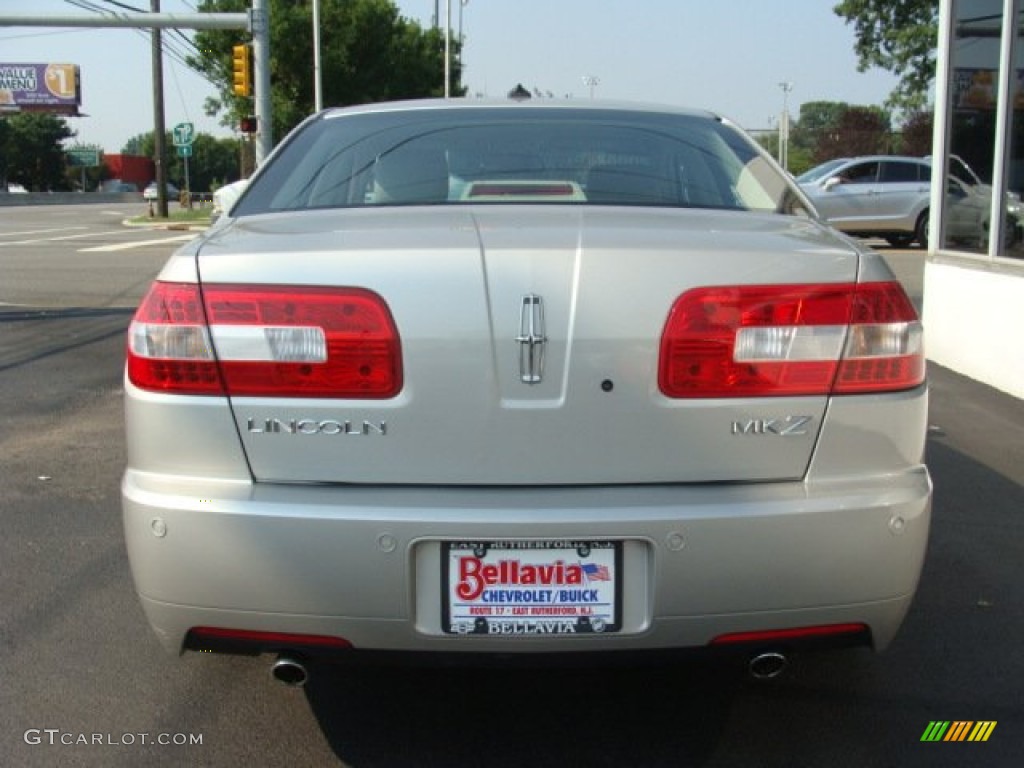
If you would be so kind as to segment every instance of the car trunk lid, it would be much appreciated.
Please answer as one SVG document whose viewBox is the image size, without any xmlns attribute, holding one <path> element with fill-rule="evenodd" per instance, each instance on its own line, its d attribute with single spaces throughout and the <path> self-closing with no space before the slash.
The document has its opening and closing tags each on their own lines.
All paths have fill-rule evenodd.
<svg viewBox="0 0 1024 768">
<path fill-rule="evenodd" d="M 381 298 L 392 315 L 401 345 L 402 387 L 396 396 L 384 398 L 230 396 L 236 425 L 256 480 L 272 482 L 479 485 L 554 485 L 754 481 L 800 479 L 808 465 L 828 399 L 824 393 L 783 397 L 669 398 L 659 388 L 660 343 L 672 305 L 683 294 L 698 287 L 801 283 L 851 283 L 857 280 L 858 254 L 811 221 L 795 217 L 730 212 L 559 206 L 480 206 L 450 208 L 362 209 L 251 217 L 233 222 L 208 240 L 197 257 L 203 284 L 342 286 L 369 291 Z"/>
</svg>

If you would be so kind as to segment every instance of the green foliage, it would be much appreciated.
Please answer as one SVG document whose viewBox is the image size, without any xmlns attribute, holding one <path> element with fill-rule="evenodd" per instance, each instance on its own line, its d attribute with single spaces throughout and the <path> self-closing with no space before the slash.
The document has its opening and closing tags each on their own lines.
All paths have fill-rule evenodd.
<svg viewBox="0 0 1024 768">
<path fill-rule="evenodd" d="M 324 106 L 341 106 L 405 98 L 443 95 L 443 39 L 440 30 L 423 30 L 419 24 L 401 16 L 392 0 L 322 0 L 320 9 L 321 35 L 321 75 Z M 275 139 L 280 139 L 314 110 L 312 15 L 310 4 L 284 0 L 270 0 L 270 49 L 272 129 Z M 197 32 L 195 40 L 200 55 L 189 58 L 189 64 L 218 83 L 220 98 L 207 102 L 207 114 L 222 114 L 225 125 L 237 125 L 239 118 L 252 113 L 252 99 L 234 96 L 231 87 L 231 47 L 247 40 L 241 31 L 214 30 Z M 199 11 L 237 12 L 247 10 L 248 0 L 205 0 L 199 4 Z M 460 83 L 457 40 L 452 39 L 453 83 Z M 451 91 L 459 95 L 464 91 L 456 85 Z"/>
<path fill-rule="evenodd" d="M 850 106 L 846 102 L 816 101 L 803 103 L 800 108 L 799 118 L 791 133 L 792 143 L 799 147 L 810 150 L 812 154 L 819 141 L 838 124 L 841 116 Z"/>
<path fill-rule="evenodd" d="M 791 143 L 809 159 L 812 165 L 837 157 L 891 152 L 891 117 L 889 112 L 881 107 L 852 105 L 842 102 L 806 102 L 801 106 L 800 117 L 791 131 Z M 793 148 L 790 153 L 792 167 Z"/>
<path fill-rule="evenodd" d="M 933 141 L 934 113 L 930 110 L 922 110 L 909 115 L 904 122 L 901 134 L 901 144 L 898 150 L 900 154 L 919 156 L 931 155 Z"/>
<path fill-rule="evenodd" d="M 819 161 L 841 156 L 853 156 L 889 153 L 891 133 L 888 115 L 876 107 L 860 107 L 852 106 L 843 111 L 833 130 L 820 138 L 815 148 L 815 158 Z"/>
<path fill-rule="evenodd" d="M 791 126 L 791 138 L 788 149 L 788 171 L 794 176 L 798 176 L 818 163 L 811 150 L 796 143 L 793 139 L 799 129 L 799 123 L 794 122 Z M 777 130 L 760 134 L 755 140 L 774 158 L 778 158 L 779 150 L 779 134 Z"/>
<path fill-rule="evenodd" d="M 31 191 L 65 190 L 70 187 L 65 176 L 66 162 L 61 142 L 76 135 L 64 119 L 47 113 L 30 113 L 13 114 L 0 120 L 0 179 L 20 183 Z"/>
<path fill-rule="evenodd" d="M 240 138 L 217 138 L 205 133 L 197 133 L 192 144 L 193 153 L 188 162 L 190 190 L 196 192 L 210 192 L 225 179 L 236 180 L 240 177 L 239 167 Z M 165 166 L 168 180 L 180 189 L 185 189 L 185 160 L 178 157 L 172 135 L 169 131 L 165 137 Z M 151 158 L 155 158 L 155 134 L 152 131 L 132 137 L 124 146 L 122 153 Z"/>
<path fill-rule="evenodd" d="M 200 133 L 195 138 L 193 145 L 193 157 L 189 159 L 190 187 L 193 192 L 212 192 L 216 187 L 221 185 L 223 179 L 237 180 L 240 176 L 239 171 L 239 156 L 241 140 L 231 138 L 216 138 L 208 134 Z M 184 187 L 184 165 L 182 159 L 175 157 L 170 167 L 181 181 L 180 187 Z"/>
<path fill-rule="evenodd" d="M 791 144 L 788 151 L 788 170 L 794 176 L 798 176 L 815 166 L 817 163 L 813 155 L 808 149 L 794 146 Z"/>
<path fill-rule="evenodd" d="M 152 136 L 152 131 L 148 134 L 140 134 L 128 140 L 120 150 L 120 154 L 135 156 L 147 156 L 143 149 L 143 142 L 146 136 Z M 152 143 L 150 146 L 152 152 Z"/>
<path fill-rule="evenodd" d="M 929 86 L 935 77 L 935 61 L 937 42 L 939 0 L 843 0 L 834 6 L 833 11 L 854 26 L 856 36 L 855 51 L 859 60 L 858 70 L 864 71 L 874 66 L 890 71 L 901 79 L 889 98 L 887 105 L 911 111 L 922 108 L 926 103 Z"/>
</svg>

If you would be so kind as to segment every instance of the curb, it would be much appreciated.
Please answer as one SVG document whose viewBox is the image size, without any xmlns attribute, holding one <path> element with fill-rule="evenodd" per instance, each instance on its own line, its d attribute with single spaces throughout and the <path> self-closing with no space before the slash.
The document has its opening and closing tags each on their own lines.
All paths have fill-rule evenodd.
<svg viewBox="0 0 1024 768">
<path fill-rule="evenodd" d="M 130 219 L 123 219 L 121 225 L 131 228 L 177 231 L 192 231 L 199 232 L 206 231 L 211 225 L 204 223 L 170 222 L 165 221 L 159 222 L 153 222 L 145 221 L 141 222 Z"/>
</svg>

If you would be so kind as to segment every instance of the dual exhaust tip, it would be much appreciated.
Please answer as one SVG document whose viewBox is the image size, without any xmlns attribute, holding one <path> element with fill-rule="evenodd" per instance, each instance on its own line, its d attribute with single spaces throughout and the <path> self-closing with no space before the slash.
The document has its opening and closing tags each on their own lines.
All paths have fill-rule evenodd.
<svg viewBox="0 0 1024 768">
<path fill-rule="evenodd" d="M 785 670 L 788 665 L 788 658 L 785 654 L 778 652 L 763 652 L 751 657 L 748 662 L 748 673 L 756 680 L 770 680 L 779 677 Z"/>
<path fill-rule="evenodd" d="M 308 669 L 302 660 L 292 655 L 282 653 L 271 667 L 271 675 L 281 683 L 291 687 L 301 687 L 305 685 L 309 677 Z M 770 680 L 779 677 L 785 670 L 788 664 L 787 656 L 778 652 L 764 652 L 751 657 L 748 662 L 748 673 L 756 680 Z"/>
<path fill-rule="evenodd" d="M 273 678 L 290 687 L 301 687 L 305 685 L 309 676 L 305 663 L 300 659 L 294 656 L 282 653 L 271 667 L 271 674 Z"/>
</svg>

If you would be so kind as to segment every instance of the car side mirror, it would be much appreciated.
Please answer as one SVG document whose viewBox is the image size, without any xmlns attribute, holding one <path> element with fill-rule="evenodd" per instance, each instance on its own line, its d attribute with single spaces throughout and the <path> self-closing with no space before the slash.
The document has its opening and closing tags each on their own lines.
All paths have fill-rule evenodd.
<svg viewBox="0 0 1024 768">
<path fill-rule="evenodd" d="M 824 183 L 822 188 L 826 191 L 830 191 L 834 188 L 842 183 L 842 179 L 837 176 L 828 178 Z"/>
</svg>

